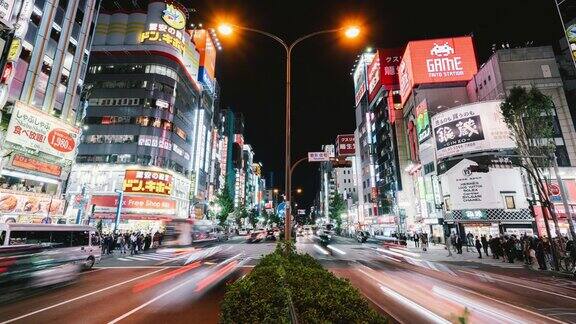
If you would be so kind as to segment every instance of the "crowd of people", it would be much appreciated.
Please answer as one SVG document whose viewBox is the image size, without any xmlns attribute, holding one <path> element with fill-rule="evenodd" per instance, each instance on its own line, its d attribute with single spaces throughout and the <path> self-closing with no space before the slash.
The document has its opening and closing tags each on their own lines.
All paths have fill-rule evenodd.
<svg viewBox="0 0 576 324">
<path fill-rule="evenodd" d="M 159 232 L 155 232 L 154 234 L 148 233 L 145 234 L 141 232 L 127 232 L 123 233 L 110 233 L 102 235 L 101 241 L 102 255 L 111 255 L 116 249 L 122 254 L 130 253 L 132 255 L 149 250 L 151 248 L 156 248 L 162 245 L 163 234 Z"/>
<path fill-rule="evenodd" d="M 468 251 L 470 247 L 476 249 L 479 258 L 491 256 L 494 259 L 500 259 L 504 262 L 514 263 L 515 261 L 522 262 L 529 266 L 545 270 L 554 268 L 553 263 L 553 254 L 559 262 L 566 259 L 576 261 L 576 244 L 572 241 L 565 237 L 556 237 L 551 240 L 546 237 L 541 238 L 523 234 L 519 237 L 515 235 L 506 235 L 494 237 L 490 235 L 475 236 L 469 232 L 464 239 L 453 232 L 446 240 L 446 244 L 449 257 L 454 252 L 461 255 L 464 245 Z"/>
</svg>

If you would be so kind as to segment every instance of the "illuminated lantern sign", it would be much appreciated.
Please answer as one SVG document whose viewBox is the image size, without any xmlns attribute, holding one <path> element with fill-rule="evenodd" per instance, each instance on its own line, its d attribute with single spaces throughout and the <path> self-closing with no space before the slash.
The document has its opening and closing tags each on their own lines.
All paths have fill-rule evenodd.
<svg viewBox="0 0 576 324">
<path fill-rule="evenodd" d="M 126 170 L 124 179 L 123 190 L 127 193 L 141 193 L 150 194 L 171 195 L 173 186 L 172 183 L 172 175 L 164 172 L 145 170 Z"/>
</svg>

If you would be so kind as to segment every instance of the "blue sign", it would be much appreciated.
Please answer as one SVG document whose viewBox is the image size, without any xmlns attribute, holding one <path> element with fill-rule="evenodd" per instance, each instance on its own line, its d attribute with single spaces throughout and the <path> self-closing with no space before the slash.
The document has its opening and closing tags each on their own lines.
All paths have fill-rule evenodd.
<svg viewBox="0 0 576 324">
<path fill-rule="evenodd" d="M 286 204 L 284 201 L 277 206 L 277 213 L 279 217 L 285 217 L 286 211 Z"/>
</svg>

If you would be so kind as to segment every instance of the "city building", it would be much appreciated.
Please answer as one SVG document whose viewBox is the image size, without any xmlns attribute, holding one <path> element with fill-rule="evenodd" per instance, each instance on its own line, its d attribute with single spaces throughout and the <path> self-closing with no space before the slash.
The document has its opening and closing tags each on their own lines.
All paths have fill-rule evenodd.
<svg viewBox="0 0 576 324">
<path fill-rule="evenodd" d="M 66 218 L 64 214 L 65 201 L 63 195 L 76 155 L 76 151 L 82 132 L 78 122 L 81 117 L 81 101 L 90 51 L 100 1 L 95 0 L 61 1 L 4 1 L 1 9 L 7 20 L 0 19 L 0 23 L 15 30 L 8 31 L 11 35 L 2 34 L 2 41 L 7 42 L 10 38 L 10 53 L 4 50 L 2 59 L 4 67 L 0 90 L 2 94 L 2 121 L 6 130 L 3 135 L 0 187 L 3 204 L 0 210 L 2 221 L 58 223 L 74 222 L 74 217 Z"/>
<path fill-rule="evenodd" d="M 576 157 L 576 133 L 574 127 L 574 117 L 571 112 L 568 103 L 560 69 L 551 46 L 543 46 L 539 47 L 527 47 L 497 50 L 487 61 L 468 85 L 468 92 L 472 101 L 503 100 L 514 86 L 528 87 L 535 87 L 552 99 L 555 107 L 554 130 L 554 141 L 556 145 L 556 157 L 567 193 L 570 206 L 576 201 Z M 502 217 L 497 219 L 500 223 L 513 221 L 524 224 L 524 228 L 538 230 L 539 235 L 545 235 L 544 222 L 541 208 L 534 208 L 536 220 L 536 226 L 527 226 L 534 221 L 532 217 L 514 218 Z M 567 216 L 560 197 L 559 192 L 555 191 L 551 198 L 557 212 L 560 232 L 564 233 L 568 232 Z M 551 187 L 558 186 L 554 172 L 549 174 L 548 170 L 544 170 L 545 174 L 552 179 Z M 554 223 L 550 221 L 551 233 L 555 232 Z M 572 91 L 568 91 L 569 96 L 573 96 Z M 570 86 L 574 81 L 568 81 Z M 501 231 L 507 231 L 504 227 Z"/>
<path fill-rule="evenodd" d="M 86 85 L 89 92 L 84 121 L 84 131 L 74 170 L 70 176 L 67 194 L 69 198 L 88 192 L 92 199 L 85 205 L 72 205 L 69 214 L 83 214 L 91 207 L 91 219 L 102 219 L 106 227 L 111 227 L 118 207 L 119 191 L 123 194 L 120 223 L 120 229 L 159 230 L 160 220 L 175 218 L 204 218 L 206 213 L 214 106 L 214 89 L 205 86 L 205 80 L 199 81 L 201 56 L 199 48 L 194 42 L 195 34 L 203 31 L 186 29 L 187 9 L 175 2 L 153 1 L 143 10 L 135 3 L 126 3 L 124 8 L 119 8 L 114 4 L 102 7 L 96 28 Z"/>
</svg>

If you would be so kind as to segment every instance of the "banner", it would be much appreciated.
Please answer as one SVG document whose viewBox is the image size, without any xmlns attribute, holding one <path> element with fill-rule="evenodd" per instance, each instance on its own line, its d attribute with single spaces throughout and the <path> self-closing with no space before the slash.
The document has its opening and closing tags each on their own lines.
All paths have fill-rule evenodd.
<svg viewBox="0 0 576 324">
<path fill-rule="evenodd" d="M 27 170 L 50 175 L 53 176 L 60 177 L 62 172 L 62 167 L 58 165 L 43 162 L 33 158 L 24 156 L 19 154 L 15 154 L 12 159 L 12 166 L 15 167 Z"/>
<path fill-rule="evenodd" d="M 168 198 L 154 197 L 128 196 L 124 196 L 123 199 L 122 209 L 121 211 L 122 215 L 128 214 L 165 215 L 176 215 L 176 201 Z M 115 213 L 118 206 L 118 195 L 96 195 L 92 197 L 90 204 L 95 206 L 94 213 Z"/>
<path fill-rule="evenodd" d="M 436 152 L 437 160 L 455 155 L 487 150 L 495 150 L 512 149 L 516 147 L 515 143 L 506 124 L 503 119 L 500 107 L 501 101 L 488 101 L 460 106 L 456 108 L 443 111 L 434 115 L 431 121 L 436 144 Z"/>
<path fill-rule="evenodd" d="M 64 208 L 64 200 L 56 198 L 50 195 L 36 193 L 32 193 L 2 189 L 0 189 L 0 213 L 5 214 L 34 215 L 42 215 L 46 214 L 57 215 L 62 215 Z"/>
<path fill-rule="evenodd" d="M 16 144 L 15 148 L 20 149 L 25 152 L 36 156 L 40 152 L 62 159 L 68 164 L 72 163 L 75 158 L 78 142 L 80 130 L 76 127 L 67 124 L 61 120 L 27 105 L 20 101 L 16 101 L 8 127 L 5 141 L 10 144 Z"/>
</svg>

